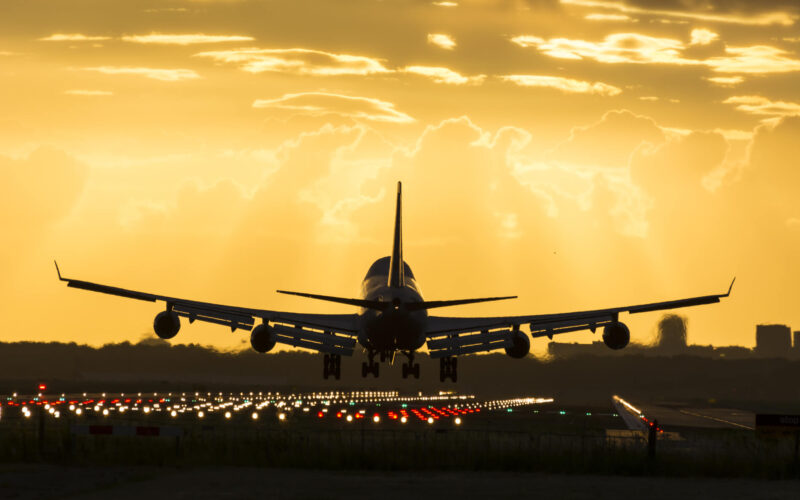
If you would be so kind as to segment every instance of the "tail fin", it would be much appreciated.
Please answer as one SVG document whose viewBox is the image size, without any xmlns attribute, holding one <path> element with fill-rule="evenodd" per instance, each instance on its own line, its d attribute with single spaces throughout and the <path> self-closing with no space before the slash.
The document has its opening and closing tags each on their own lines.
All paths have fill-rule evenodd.
<svg viewBox="0 0 800 500">
<path fill-rule="evenodd" d="M 402 253 L 402 217 L 401 194 L 401 182 L 398 182 L 397 189 L 397 199 L 393 246 L 390 260 L 389 277 L 389 281 L 388 285 L 391 287 L 401 287 L 405 285 L 404 274 L 404 263 Z"/>
</svg>

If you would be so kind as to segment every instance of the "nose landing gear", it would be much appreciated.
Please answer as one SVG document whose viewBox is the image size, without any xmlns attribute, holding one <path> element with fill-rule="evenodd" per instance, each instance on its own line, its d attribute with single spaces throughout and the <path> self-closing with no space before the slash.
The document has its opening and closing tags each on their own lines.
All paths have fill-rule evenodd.
<svg viewBox="0 0 800 500">
<path fill-rule="evenodd" d="M 419 363 L 414 363 L 414 351 L 409 351 L 404 354 L 408 357 L 408 362 L 402 364 L 402 375 L 404 379 L 408 378 L 411 375 L 413 375 L 415 379 L 419 379 L 420 375 L 420 367 Z"/>
<path fill-rule="evenodd" d="M 453 382 L 457 382 L 457 370 L 458 362 L 457 358 L 453 356 L 445 357 L 440 359 L 440 381 L 443 382 L 449 377 Z"/>
<path fill-rule="evenodd" d="M 362 377 L 366 378 L 368 374 L 373 374 L 376 378 L 379 377 L 379 370 L 380 364 L 374 360 L 376 353 L 375 351 L 369 349 L 368 354 L 368 362 L 362 362 Z"/>
</svg>

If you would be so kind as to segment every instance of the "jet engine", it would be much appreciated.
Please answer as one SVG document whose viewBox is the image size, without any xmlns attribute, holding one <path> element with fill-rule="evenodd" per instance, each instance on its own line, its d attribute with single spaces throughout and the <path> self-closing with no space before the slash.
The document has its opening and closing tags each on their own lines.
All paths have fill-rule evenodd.
<svg viewBox="0 0 800 500">
<path fill-rule="evenodd" d="M 630 338 L 630 332 L 628 327 L 623 323 L 618 321 L 609 324 L 604 327 L 602 338 L 606 346 L 614 350 L 622 349 L 628 345 Z"/>
<path fill-rule="evenodd" d="M 505 348 L 506 355 L 516 359 L 524 358 L 530 351 L 530 341 L 524 333 L 517 331 L 512 337 L 512 346 Z"/>
<path fill-rule="evenodd" d="M 275 345 L 277 340 L 274 331 L 266 324 L 262 324 L 257 326 L 252 330 L 250 342 L 253 349 L 260 353 L 265 353 L 271 350 Z"/>
<path fill-rule="evenodd" d="M 173 338 L 178 332 L 180 328 L 180 323 L 178 315 L 171 311 L 162 311 L 154 318 L 154 330 L 158 337 L 165 340 Z"/>
</svg>

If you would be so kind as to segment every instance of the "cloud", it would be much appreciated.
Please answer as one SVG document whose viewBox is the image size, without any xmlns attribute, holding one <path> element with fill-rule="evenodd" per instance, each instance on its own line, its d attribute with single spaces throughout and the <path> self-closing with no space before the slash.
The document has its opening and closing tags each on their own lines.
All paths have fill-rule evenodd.
<svg viewBox="0 0 800 500">
<path fill-rule="evenodd" d="M 47 37 L 39 38 L 38 41 L 68 41 L 72 42 L 89 41 L 96 41 L 109 40 L 112 38 L 105 36 L 96 36 L 86 35 L 78 33 L 74 33 L 72 34 L 53 34 Z"/>
<path fill-rule="evenodd" d="M 682 19 L 757 26 L 779 25 L 790 26 L 796 22 L 797 15 L 786 12 L 778 11 L 747 15 L 719 13 L 695 12 L 684 7 L 680 10 L 676 10 L 653 8 L 647 8 L 628 5 L 622 2 L 606 0 L 560 0 L 561 4 L 612 10 L 628 14 L 636 14 L 654 16 L 661 16 Z M 658 5 L 658 2 L 648 2 L 648 4 Z"/>
<path fill-rule="evenodd" d="M 47 147 L 40 147 L 24 158 L 14 159 L 0 156 L 0 224 L 3 229 L 3 237 L 7 244 L 0 247 L 0 270 L 12 270 L 32 252 L 34 244 L 38 242 L 45 233 L 71 212 L 84 190 L 88 172 L 88 168 L 63 151 Z"/>
<path fill-rule="evenodd" d="M 479 84 L 487 77 L 484 75 L 479 75 L 466 77 L 454 71 L 444 67 L 418 66 L 408 66 L 399 71 L 425 76 L 430 78 L 436 83 L 460 85 L 468 84 Z"/>
<path fill-rule="evenodd" d="M 770 116 L 787 116 L 800 115 L 800 103 L 780 101 L 772 101 L 766 97 L 751 95 L 733 96 L 726 99 L 723 103 L 730 104 L 735 104 L 737 110 L 750 114 Z"/>
<path fill-rule="evenodd" d="M 147 35 L 130 35 L 122 36 L 121 40 L 128 42 L 144 44 L 160 44 L 185 45 L 214 43 L 251 41 L 255 39 L 249 36 L 227 35 L 210 35 L 197 33 L 193 34 L 176 34 L 152 33 Z"/>
<path fill-rule="evenodd" d="M 691 35 L 690 45 L 707 45 L 718 39 L 719 35 L 716 33 L 704 28 L 698 28 L 691 31 Z"/>
<path fill-rule="evenodd" d="M 448 35 L 444 34 L 427 34 L 427 41 L 428 43 L 439 47 L 446 50 L 452 50 L 456 47 L 456 43 L 453 38 Z"/>
<path fill-rule="evenodd" d="M 528 35 L 515 36 L 510 41 L 524 48 L 533 47 L 546 55 L 556 58 L 578 60 L 588 59 L 611 64 L 629 63 L 634 64 L 662 64 L 692 66 L 705 66 L 716 72 L 761 74 L 800 71 L 800 60 L 794 59 L 785 51 L 775 47 L 763 45 L 740 47 L 724 47 L 725 55 L 699 59 L 685 57 L 683 53 L 687 46 L 684 42 L 675 39 L 654 37 L 637 33 L 617 33 L 606 36 L 602 42 L 596 42 L 578 39 L 554 38 L 547 40 L 539 37 Z"/>
<path fill-rule="evenodd" d="M 616 96 L 623 92 L 617 87 L 601 82 L 591 82 L 572 79 L 561 77 L 537 75 L 506 75 L 499 77 L 506 81 L 510 81 L 520 86 L 531 87 L 542 87 L 553 88 L 566 93 L 585 93 L 606 96 Z"/>
<path fill-rule="evenodd" d="M 194 70 L 184 69 L 167 69 L 140 67 L 123 67 L 103 66 L 101 67 L 94 67 L 82 68 L 86 71 L 93 71 L 111 75 L 135 75 L 157 80 L 174 82 L 175 81 L 195 79 L 201 78 Z"/>
<path fill-rule="evenodd" d="M 110 96 L 114 93 L 110 91 L 96 90 L 92 90 L 74 89 L 72 90 L 67 90 L 63 93 L 67 95 L 80 96 Z"/>
<path fill-rule="evenodd" d="M 273 99 L 261 99 L 254 101 L 253 108 L 291 110 L 314 116 L 333 114 L 358 119 L 362 119 L 379 122 L 400 123 L 409 123 L 414 122 L 413 118 L 406 114 L 396 110 L 393 103 L 372 98 L 351 96 L 321 92 L 308 92 L 302 93 L 286 94 L 279 98 Z"/>
<path fill-rule="evenodd" d="M 379 59 L 345 54 L 337 54 L 315 50 L 298 48 L 284 49 L 271 49 L 245 48 L 229 50 L 200 52 L 194 56 L 212 58 L 215 62 L 237 64 L 243 70 L 251 73 L 272 72 L 278 72 L 302 75 L 324 76 L 339 75 L 366 75 L 386 73 L 390 72 Z"/>
<path fill-rule="evenodd" d="M 619 168 L 625 167 L 632 152 L 643 144 L 659 144 L 665 141 L 666 137 L 662 129 L 653 119 L 624 110 L 614 110 L 606 113 L 596 122 L 588 125 L 573 128 L 568 139 L 561 143 L 548 155 L 548 159 L 564 163 Z"/>
<path fill-rule="evenodd" d="M 674 39 L 653 37 L 634 33 L 618 33 L 606 36 L 603 42 L 598 42 L 561 38 L 546 40 L 538 37 L 525 35 L 513 37 L 510 41 L 522 47 L 534 47 L 550 57 L 575 60 L 590 59 L 605 63 L 630 63 L 695 64 L 695 62 L 682 58 L 680 52 L 685 47 L 682 42 Z"/>
<path fill-rule="evenodd" d="M 732 76 L 728 77 L 707 77 L 706 80 L 720 86 L 727 87 L 732 87 L 741 83 L 744 81 L 744 77 L 740 76 Z"/>
<path fill-rule="evenodd" d="M 447 1 L 440 1 L 436 2 L 432 2 L 433 5 L 441 7 L 457 7 L 458 3 L 457 2 Z"/>
<path fill-rule="evenodd" d="M 800 60 L 794 59 L 788 56 L 788 52 L 772 46 L 759 45 L 744 47 L 725 47 L 726 56 L 713 57 L 701 62 L 719 72 L 749 73 L 753 74 L 766 73 L 780 73 L 800 71 Z"/>
<path fill-rule="evenodd" d="M 592 21 L 599 21 L 622 22 L 635 22 L 639 21 L 627 15 L 621 14 L 611 14 L 593 13 L 591 14 L 587 14 L 584 19 Z"/>
</svg>

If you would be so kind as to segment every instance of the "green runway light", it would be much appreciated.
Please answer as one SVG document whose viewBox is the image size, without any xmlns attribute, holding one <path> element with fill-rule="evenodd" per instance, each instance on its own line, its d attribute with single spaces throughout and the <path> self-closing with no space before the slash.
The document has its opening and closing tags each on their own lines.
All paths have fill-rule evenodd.
<svg viewBox="0 0 800 500">
<path fill-rule="evenodd" d="M 560 413 L 558 414 L 562 415 L 566 415 L 566 411 L 562 410 L 558 412 Z"/>
<path fill-rule="evenodd" d="M 586 416 L 590 416 L 593 414 L 590 412 L 586 412 Z"/>
<path fill-rule="evenodd" d="M 508 408 L 507 411 L 509 413 L 513 412 L 513 409 L 512 408 Z"/>
</svg>

